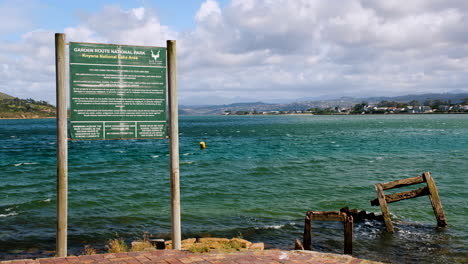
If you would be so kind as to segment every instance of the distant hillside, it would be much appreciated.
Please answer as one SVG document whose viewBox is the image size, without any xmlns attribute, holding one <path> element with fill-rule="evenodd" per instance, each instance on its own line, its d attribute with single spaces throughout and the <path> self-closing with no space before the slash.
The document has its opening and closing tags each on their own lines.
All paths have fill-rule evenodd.
<svg viewBox="0 0 468 264">
<path fill-rule="evenodd" d="M 244 103 L 239 103 L 224 105 L 189 106 L 180 105 L 180 113 L 188 115 L 210 115 L 223 114 L 227 112 L 233 112 L 231 113 L 246 111 L 246 112 L 291 111 L 300 111 L 307 110 L 311 108 L 320 108 L 351 107 L 364 101 L 373 104 L 375 104 L 383 100 L 407 103 L 414 100 L 419 101 L 421 105 L 427 100 L 440 100 L 449 102 L 455 104 L 462 102 L 464 98 L 468 98 L 468 93 L 465 92 L 461 93 L 442 93 L 438 94 L 434 93 L 414 95 L 408 95 L 392 97 L 377 97 L 361 98 L 343 97 L 338 99 L 309 101 L 300 101 L 284 104 L 273 104 L 260 102 Z"/>
<path fill-rule="evenodd" d="M 325 108 L 338 106 L 341 107 L 350 107 L 362 101 L 360 99 L 350 100 L 345 100 L 337 99 L 335 100 L 320 101 L 300 102 L 296 102 L 285 104 L 273 104 L 260 102 L 244 103 L 239 103 L 224 105 L 193 106 L 180 106 L 180 114 L 193 115 L 210 115 L 223 114 L 227 112 L 235 113 L 236 112 L 258 112 L 281 111 L 304 111 L 313 108 Z"/>
<path fill-rule="evenodd" d="M 15 97 L 9 95 L 4 93 L 0 92 L 0 100 L 7 99 L 14 99 Z"/>
<path fill-rule="evenodd" d="M 55 107 L 51 105 L 44 101 L 38 101 L 31 99 L 20 99 L 0 92 L 0 118 L 40 118 L 55 117 Z"/>
</svg>

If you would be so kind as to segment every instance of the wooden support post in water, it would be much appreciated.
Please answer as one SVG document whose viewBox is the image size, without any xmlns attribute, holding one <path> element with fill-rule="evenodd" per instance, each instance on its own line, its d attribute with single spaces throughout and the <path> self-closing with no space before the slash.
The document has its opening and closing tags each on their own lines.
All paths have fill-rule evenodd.
<svg viewBox="0 0 468 264">
<path fill-rule="evenodd" d="M 171 195 L 171 211 L 172 233 L 172 241 L 173 249 L 181 250 L 181 227 L 180 202 L 179 155 L 178 107 L 176 64 L 176 40 L 168 40 L 167 45 L 168 80 L 169 94 L 168 92 L 169 102 L 169 111 L 170 133 L 170 161 Z"/>
<path fill-rule="evenodd" d="M 384 220 L 386 227 L 388 232 L 394 232 L 394 228 L 391 220 L 387 204 L 383 190 L 383 189 L 381 184 L 376 184 L 375 186 L 381 210 Z"/>
<path fill-rule="evenodd" d="M 56 107 L 57 139 L 57 211 L 56 234 L 56 257 L 67 257 L 67 208 L 68 186 L 68 160 L 67 131 L 67 116 L 66 83 L 66 75 L 65 34 L 57 33 L 55 35 L 56 74 Z"/>
<path fill-rule="evenodd" d="M 311 250 L 311 219 L 308 213 L 307 212 L 305 219 L 304 231 L 303 238 L 303 244 L 304 250 Z"/>
<path fill-rule="evenodd" d="M 438 193 L 436 186 L 429 172 L 426 172 L 423 174 L 428 186 L 429 190 L 429 196 L 434 212 L 439 227 L 443 227 L 447 226 L 447 222 L 443 209 Z"/>
<path fill-rule="evenodd" d="M 350 215 L 346 215 L 344 222 L 343 220 L 344 234 L 344 254 L 348 254 L 351 255 L 352 253 L 353 230 L 353 217 Z"/>
</svg>

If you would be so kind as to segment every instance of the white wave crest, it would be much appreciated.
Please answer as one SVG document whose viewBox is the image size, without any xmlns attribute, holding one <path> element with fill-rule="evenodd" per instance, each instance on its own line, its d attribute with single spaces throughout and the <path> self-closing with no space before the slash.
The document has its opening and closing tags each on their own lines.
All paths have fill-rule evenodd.
<svg viewBox="0 0 468 264">
<path fill-rule="evenodd" d="M 256 227 L 254 228 L 256 229 L 280 229 L 286 226 L 287 225 L 266 225 L 268 226 Z"/>
<path fill-rule="evenodd" d="M 13 165 L 15 166 L 30 165 L 35 165 L 40 163 L 34 162 L 25 162 L 23 163 L 18 163 Z"/>
<path fill-rule="evenodd" d="M 7 214 L 0 214 L 0 218 L 12 216 L 14 216 L 18 215 L 18 213 L 13 211 L 14 212 L 11 212 Z"/>
</svg>

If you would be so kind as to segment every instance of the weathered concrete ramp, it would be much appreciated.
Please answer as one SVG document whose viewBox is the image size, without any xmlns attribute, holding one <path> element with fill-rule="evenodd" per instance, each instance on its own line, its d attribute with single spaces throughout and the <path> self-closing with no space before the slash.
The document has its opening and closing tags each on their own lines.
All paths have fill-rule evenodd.
<svg viewBox="0 0 468 264">
<path fill-rule="evenodd" d="M 99 263 L 103 263 L 114 264 L 119 263 L 140 264 L 147 263 L 170 264 L 267 264 L 317 264 L 321 263 L 334 264 L 374 264 L 379 262 L 358 259 L 350 256 L 344 255 L 322 253 L 311 251 L 290 251 L 276 250 L 254 251 L 246 251 L 234 253 L 191 253 L 187 251 L 163 250 L 158 250 L 154 251 L 133 252 L 125 253 L 118 253 L 100 254 L 85 256 L 72 256 L 64 258 L 47 258 L 32 260 L 17 260 L 0 262 L 2 264 L 59 264 L 82 263 L 90 264 Z"/>
</svg>

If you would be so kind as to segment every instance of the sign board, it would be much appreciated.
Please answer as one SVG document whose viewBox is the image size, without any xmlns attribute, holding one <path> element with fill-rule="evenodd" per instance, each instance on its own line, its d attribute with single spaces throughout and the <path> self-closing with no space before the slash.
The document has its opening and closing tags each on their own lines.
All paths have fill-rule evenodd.
<svg viewBox="0 0 468 264">
<path fill-rule="evenodd" d="M 71 42 L 69 46 L 70 62 L 70 89 L 71 111 L 70 126 L 72 139 L 134 139 L 167 138 L 166 109 L 166 48 L 102 44 L 78 43 Z"/>
</svg>

